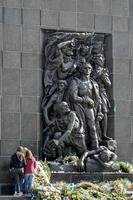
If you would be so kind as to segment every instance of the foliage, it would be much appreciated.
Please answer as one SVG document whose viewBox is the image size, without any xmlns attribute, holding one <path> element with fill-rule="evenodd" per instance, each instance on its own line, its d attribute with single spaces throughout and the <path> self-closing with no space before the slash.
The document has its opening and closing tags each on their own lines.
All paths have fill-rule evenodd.
<svg viewBox="0 0 133 200">
<path fill-rule="evenodd" d="M 34 186 L 32 187 L 36 188 L 41 186 L 45 184 L 48 184 L 49 183 L 51 174 L 50 169 L 47 164 L 46 162 L 41 161 L 37 161 L 37 170 L 35 174 L 35 179 Z"/>
<path fill-rule="evenodd" d="M 64 160 L 66 163 L 66 161 L 70 163 L 74 166 L 77 166 L 77 164 L 79 160 L 78 156 L 74 155 L 68 155 L 70 156 L 65 156 Z"/>
<path fill-rule="evenodd" d="M 131 185 L 130 181 L 122 179 L 123 180 L 119 180 L 113 181 L 103 182 L 96 184 L 89 182 L 81 182 L 75 185 L 74 183 L 66 184 L 68 183 L 62 182 L 58 182 L 54 184 L 51 184 L 39 187 L 35 190 L 34 189 L 34 193 L 35 195 L 34 200 L 62 200 L 64 196 L 68 198 L 68 200 L 125 200 L 125 194 L 129 185 Z"/>
<path fill-rule="evenodd" d="M 112 181 L 102 182 L 95 184 L 97 183 L 86 182 L 88 181 L 82 181 L 78 184 L 61 182 L 57 182 L 53 184 L 50 184 L 50 179 L 51 173 L 47 163 L 40 161 L 38 163 L 39 169 L 36 173 L 35 178 L 35 182 L 33 190 L 34 194 L 34 200 L 63 200 L 64 196 L 68 200 L 126 200 L 126 195 L 125 197 L 126 192 L 132 190 L 133 188 L 133 184 L 127 179 L 123 179 Z M 131 174 L 133 166 L 131 164 L 122 162 L 118 162 L 120 166 L 121 172 L 122 170 L 125 172 L 130 172 Z M 69 157 L 65 157 L 65 161 L 70 162 L 70 163 L 74 161 L 74 165 L 78 160 L 76 157 L 72 156 L 67 156 Z"/>
<path fill-rule="evenodd" d="M 127 173 L 133 173 L 133 165 L 132 164 L 128 162 L 118 161 L 119 166 L 121 171 Z"/>
</svg>

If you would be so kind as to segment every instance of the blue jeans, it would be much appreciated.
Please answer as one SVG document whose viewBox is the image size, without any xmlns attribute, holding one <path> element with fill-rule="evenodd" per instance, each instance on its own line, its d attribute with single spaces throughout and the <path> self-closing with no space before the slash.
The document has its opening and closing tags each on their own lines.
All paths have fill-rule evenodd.
<svg viewBox="0 0 133 200">
<path fill-rule="evenodd" d="M 29 174 L 25 174 L 24 177 L 24 193 L 31 193 L 32 191 L 32 187 L 34 179 L 34 175 L 31 173 L 27 173 Z"/>
<path fill-rule="evenodd" d="M 15 192 L 17 192 L 18 193 L 23 191 L 23 187 L 24 175 L 25 174 L 21 173 L 17 172 L 19 173 L 15 172 L 14 174 L 14 178 Z"/>
</svg>

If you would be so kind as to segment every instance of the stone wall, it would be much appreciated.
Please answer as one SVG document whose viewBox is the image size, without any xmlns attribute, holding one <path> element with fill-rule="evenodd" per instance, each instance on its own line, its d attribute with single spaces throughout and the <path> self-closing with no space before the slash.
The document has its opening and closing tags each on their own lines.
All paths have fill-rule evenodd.
<svg viewBox="0 0 133 200">
<path fill-rule="evenodd" d="M 8 176 L 7 166 L 10 156 L 16 149 L 18 145 L 28 146 L 35 153 L 33 154 L 38 155 L 38 150 L 42 123 L 40 111 L 40 105 L 42 81 L 42 76 L 41 55 L 43 39 L 42 29 L 70 30 L 73 31 L 92 31 L 100 33 L 107 33 L 112 35 L 112 40 L 108 40 L 107 51 L 111 56 L 107 63 L 112 74 L 112 88 L 111 92 L 112 102 L 112 110 L 110 111 L 108 132 L 118 141 L 118 154 L 121 159 L 132 161 L 133 155 L 133 128 L 132 124 L 133 118 L 133 47 L 133 0 L 0 0 L 0 92 L 1 96 L 0 101 L 1 116 L 0 151 L 0 183 L 5 183 L 9 181 Z"/>
</svg>

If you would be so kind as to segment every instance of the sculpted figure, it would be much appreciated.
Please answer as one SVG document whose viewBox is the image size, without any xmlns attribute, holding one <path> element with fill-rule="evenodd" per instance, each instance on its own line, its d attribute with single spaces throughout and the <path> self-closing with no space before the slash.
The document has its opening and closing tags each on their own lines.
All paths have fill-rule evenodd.
<svg viewBox="0 0 133 200">
<path fill-rule="evenodd" d="M 60 55 L 61 65 L 58 69 L 57 71 L 57 75 L 58 79 L 64 79 L 68 77 L 73 73 L 76 68 L 76 63 L 74 59 L 74 50 L 73 52 L 74 46 L 74 39 L 70 40 L 69 40 L 65 42 L 62 42 L 57 45 L 59 49 Z"/>
<path fill-rule="evenodd" d="M 52 136 L 53 135 L 51 131 L 49 129 L 54 126 L 55 116 L 55 109 L 56 105 L 62 101 L 63 99 L 65 90 L 67 86 L 67 82 L 64 80 L 59 80 L 58 83 L 58 85 L 56 90 L 50 98 L 46 102 L 46 99 L 43 100 L 42 106 L 45 122 L 47 125 L 47 126 L 43 131 L 43 141 L 44 139 L 43 145 L 43 149 L 45 149 L 47 143 Z"/>
<path fill-rule="evenodd" d="M 67 103 L 65 102 L 60 102 L 62 103 L 58 104 L 57 109 L 58 117 L 56 122 L 58 125 L 58 131 L 60 131 L 62 132 L 62 136 L 59 139 L 58 149 L 58 153 L 59 159 L 62 159 L 63 155 L 63 151 L 66 145 L 67 147 L 68 145 L 74 147 L 77 151 L 78 155 L 80 156 L 86 151 L 85 138 L 83 127 L 80 121 L 76 115 L 74 111 L 71 111 Z"/>
<path fill-rule="evenodd" d="M 74 57 L 75 57 L 74 52 L 74 39 L 67 39 L 68 36 L 67 35 L 65 36 L 56 36 L 49 41 L 45 48 L 45 56 L 46 60 L 45 65 L 44 82 L 45 90 L 45 95 L 50 95 L 53 91 L 55 88 L 55 82 L 57 82 L 59 80 L 66 79 L 72 75 L 76 68 L 75 60 Z M 67 41 L 62 41 L 63 39 Z"/>
<path fill-rule="evenodd" d="M 104 34 L 89 33 L 59 32 L 52 32 L 46 33 L 44 54 L 45 52 L 44 61 L 45 65 L 44 70 L 44 96 L 42 106 L 44 119 L 43 142 L 43 147 L 42 147 L 44 154 L 49 160 L 53 160 L 57 159 L 58 161 L 63 160 L 63 156 L 66 155 L 66 149 L 69 153 L 69 146 L 76 150 L 77 155 L 80 157 L 86 152 L 83 164 L 87 171 L 91 162 L 95 162 L 97 168 L 98 165 L 100 170 L 105 169 L 109 169 L 113 170 L 113 166 L 116 158 L 116 155 L 109 150 L 110 145 L 112 149 L 116 141 L 111 139 L 107 135 L 108 118 L 107 115 L 110 107 L 110 103 L 107 94 L 107 90 L 111 85 L 108 70 L 104 66 L 104 44 L 106 37 Z M 99 147 L 101 144 L 108 148 Z"/>
<path fill-rule="evenodd" d="M 101 133 L 101 139 L 104 140 L 109 140 L 112 139 L 107 136 L 107 129 L 108 121 L 107 114 L 109 110 L 110 106 L 110 103 L 107 95 L 106 90 L 108 87 L 111 87 L 111 81 L 110 81 L 108 72 L 107 68 L 104 67 L 104 56 L 102 54 L 98 54 L 93 57 L 94 62 L 94 67 L 93 78 L 95 79 L 99 86 L 99 91 L 102 103 L 101 106 L 101 110 L 104 116 L 100 123 Z"/>
<path fill-rule="evenodd" d="M 57 47 L 57 38 L 55 37 L 51 38 L 50 37 L 50 41 L 49 39 L 48 42 L 45 48 L 45 52 L 44 50 L 45 56 L 45 66 L 44 70 L 45 68 L 44 79 L 44 83 L 45 95 L 47 95 L 51 93 L 51 91 L 50 90 L 54 83 L 54 81 L 58 81 L 56 80 L 55 79 L 55 73 L 58 66 L 60 66 L 60 62 L 61 63 L 59 51 Z"/>
<path fill-rule="evenodd" d="M 83 63 L 81 62 L 85 60 L 85 62 L 89 62 L 91 57 L 91 51 L 92 47 L 90 46 L 89 48 L 89 46 L 84 44 L 83 42 L 80 46 L 79 51 L 78 49 L 77 63 Z"/>
<path fill-rule="evenodd" d="M 54 125 L 51 130 L 52 134 L 53 135 L 52 140 L 54 140 L 54 143 L 57 149 L 58 161 L 64 160 L 63 159 L 63 153 L 66 146 L 70 146 L 74 147 L 77 152 L 77 153 L 80 157 L 86 150 L 85 140 L 84 133 L 82 125 L 79 120 L 74 111 L 71 111 L 67 103 L 66 102 L 62 102 L 56 105 L 56 116 L 55 120 Z"/>
<path fill-rule="evenodd" d="M 117 155 L 113 152 L 108 149 L 108 148 L 104 146 L 100 146 L 97 150 L 87 151 L 83 154 L 79 161 L 78 165 L 78 169 L 81 171 L 88 171 L 86 172 L 93 171 L 118 171 L 119 169 L 117 162 L 116 164 L 117 159 Z"/>
<path fill-rule="evenodd" d="M 42 105 L 44 117 L 45 121 L 47 125 L 51 124 L 52 120 L 51 118 L 50 120 L 50 113 L 53 113 L 54 112 L 54 108 L 56 105 L 58 103 L 62 101 L 64 96 L 65 90 L 67 86 L 67 82 L 64 80 L 59 80 L 57 84 L 58 84 L 57 87 L 56 91 L 53 93 L 47 101 L 46 103 L 46 99 L 44 99 Z M 49 112 L 50 108 L 53 108 L 53 110 Z"/>
<path fill-rule="evenodd" d="M 70 86 L 70 100 L 74 108 L 74 109 L 82 121 L 85 129 L 85 131 L 91 142 L 91 147 L 88 148 L 93 149 L 97 149 L 99 145 L 98 142 L 98 138 L 96 130 L 96 124 L 95 122 L 97 117 L 103 116 L 100 110 L 100 108 L 101 102 L 99 94 L 99 89 L 97 83 L 90 78 L 90 75 L 92 71 L 92 67 L 91 64 L 87 63 L 81 63 L 83 64 L 79 66 L 80 76 L 79 78 L 74 78 L 71 83 Z"/>
</svg>

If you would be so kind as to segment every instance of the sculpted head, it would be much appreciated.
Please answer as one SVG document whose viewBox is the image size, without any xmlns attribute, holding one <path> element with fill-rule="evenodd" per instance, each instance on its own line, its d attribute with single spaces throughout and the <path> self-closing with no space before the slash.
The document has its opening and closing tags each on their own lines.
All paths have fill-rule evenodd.
<svg viewBox="0 0 133 200">
<path fill-rule="evenodd" d="M 87 75 L 91 75 L 90 74 L 92 71 L 92 67 L 90 63 L 85 62 L 83 63 L 79 66 L 79 70 L 81 74 Z"/>
<path fill-rule="evenodd" d="M 110 160 L 110 152 L 107 150 L 102 150 L 104 151 L 100 152 L 99 157 L 101 161 L 105 162 L 109 162 Z"/>
<path fill-rule="evenodd" d="M 61 102 L 57 104 L 56 105 L 56 112 L 60 114 L 62 114 L 70 112 L 70 109 L 68 103 L 64 101 Z"/>
<path fill-rule="evenodd" d="M 66 89 L 67 85 L 67 81 L 63 80 L 59 80 L 58 83 L 58 90 L 60 91 L 64 91 Z"/>
<path fill-rule="evenodd" d="M 95 66 L 98 66 L 96 65 L 103 67 L 104 65 L 104 63 L 105 59 L 103 54 L 95 54 L 97 55 L 93 55 L 93 61 Z"/>
</svg>

